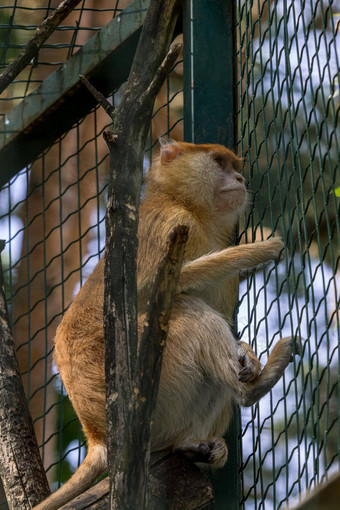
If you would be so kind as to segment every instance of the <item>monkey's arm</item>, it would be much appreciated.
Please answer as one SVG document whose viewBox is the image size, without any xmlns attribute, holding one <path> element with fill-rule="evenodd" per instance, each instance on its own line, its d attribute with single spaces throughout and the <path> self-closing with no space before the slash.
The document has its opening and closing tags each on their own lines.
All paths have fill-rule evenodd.
<svg viewBox="0 0 340 510">
<path fill-rule="evenodd" d="M 234 276 L 240 269 L 248 269 L 269 261 L 277 259 L 284 245 L 281 239 L 277 238 L 272 238 L 265 241 L 227 248 L 221 251 L 205 255 L 195 260 L 185 263 L 182 268 L 179 283 L 180 291 L 183 292 L 190 289 L 201 289 L 217 280 Z"/>
</svg>

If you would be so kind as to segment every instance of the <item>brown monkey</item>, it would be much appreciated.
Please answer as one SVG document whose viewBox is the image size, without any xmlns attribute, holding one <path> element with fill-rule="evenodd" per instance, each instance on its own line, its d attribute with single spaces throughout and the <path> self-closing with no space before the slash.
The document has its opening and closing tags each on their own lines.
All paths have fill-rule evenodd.
<svg viewBox="0 0 340 510">
<path fill-rule="evenodd" d="M 256 402 L 276 384 L 291 359 L 293 348 L 291 339 L 281 339 L 275 347 L 262 371 L 258 360 L 248 344 L 236 341 L 230 329 L 231 316 L 237 290 L 237 275 L 239 270 L 253 267 L 279 257 L 283 244 L 279 238 L 228 248 L 233 230 L 247 203 L 247 195 L 243 178 L 239 172 L 241 160 L 223 146 L 170 142 L 162 145 L 159 157 L 148 174 L 145 198 L 140 210 L 139 242 L 137 266 L 138 286 L 139 326 L 141 331 L 147 301 L 157 266 L 165 249 L 168 235 L 177 224 L 189 225 L 190 231 L 169 330 L 152 433 L 152 450 L 170 448 L 181 451 L 195 461 L 207 463 L 214 467 L 221 467 L 227 459 L 227 447 L 222 437 L 228 428 L 234 401 L 246 407 Z M 90 486 L 106 467 L 104 352 L 103 323 L 104 263 L 102 259 L 77 296 L 58 329 L 55 342 L 55 358 L 62 379 L 81 422 L 88 442 L 87 457 L 72 478 L 59 490 L 36 508 L 40 510 L 49 510 L 58 508 Z"/>
</svg>

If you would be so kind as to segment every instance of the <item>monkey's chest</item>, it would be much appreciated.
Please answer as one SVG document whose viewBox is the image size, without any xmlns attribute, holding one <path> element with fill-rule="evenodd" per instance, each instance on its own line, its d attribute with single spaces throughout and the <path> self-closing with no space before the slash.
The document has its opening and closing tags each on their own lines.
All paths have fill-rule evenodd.
<svg viewBox="0 0 340 510">
<path fill-rule="evenodd" d="M 203 292 L 201 291 L 194 291 L 190 292 L 190 295 L 194 295 L 203 299 L 211 308 L 226 318 L 228 324 L 233 324 L 233 317 L 238 298 L 238 286 L 239 280 L 237 275 L 235 278 L 224 279 L 214 283 L 206 287 Z"/>
</svg>

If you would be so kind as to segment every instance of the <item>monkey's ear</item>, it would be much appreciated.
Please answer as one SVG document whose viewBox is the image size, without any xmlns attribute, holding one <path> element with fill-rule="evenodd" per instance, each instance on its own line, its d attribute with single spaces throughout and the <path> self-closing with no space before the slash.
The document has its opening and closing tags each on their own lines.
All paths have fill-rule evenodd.
<svg viewBox="0 0 340 510">
<path fill-rule="evenodd" d="M 161 146 L 160 153 L 160 161 L 162 165 L 166 164 L 178 157 L 180 155 L 181 151 L 179 144 L 176 141 L 172 140 L 167 140 L 163 138 L 159 138 L 159 142 Z"/>
</svg>

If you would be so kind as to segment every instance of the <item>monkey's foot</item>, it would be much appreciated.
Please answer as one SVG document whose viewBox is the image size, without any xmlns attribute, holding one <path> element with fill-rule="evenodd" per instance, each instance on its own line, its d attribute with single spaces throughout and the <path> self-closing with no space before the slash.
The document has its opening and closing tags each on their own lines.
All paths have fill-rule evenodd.
<svg viewBox="0 0 340 510">
<path fill-rule="evenodd" d="M 300 341 L 301 341 L 300 337 L 285 337 L 280 339 L 274 347 L 271 355 L 272 357 L 280 359 L 281 361 L 286 360 L 286 367 L 288 363 L 293 361 L 295 355 L 300 355 Z"/>
<path fill-rule="evenodd" d="M 203 441 L 193 441 L 177 447 L 175 449 L 183 454 L 192 461 L 201 463 L 210 464 L 212 467 L 217 468 L 222 467 L 225 463 L 227 459 L 228 451 L 226 444 L 223 438 L 210 438 Z"/>
<path fill-rule="evenodd" d="M 301 356 L 300 347 L 301 338 L 299 337 L 294 337 L 296 338 L 291 338 L 291 340 L 292 348 L 293 352 L 290 359 L 290 362 L 293 362 L 294 360 L 295 355 Z"/>
<path fill-rule="evenodd" d="M 239 373 L 239 380 L 242 382 L 250 382 L 254 380 L 259 375 L 261 368 L 261 364 L 257 357 L 253 351 L 250 345 L 242 341 L 238 343 L 238 359 L 241 366 Z"/>
</svg>

